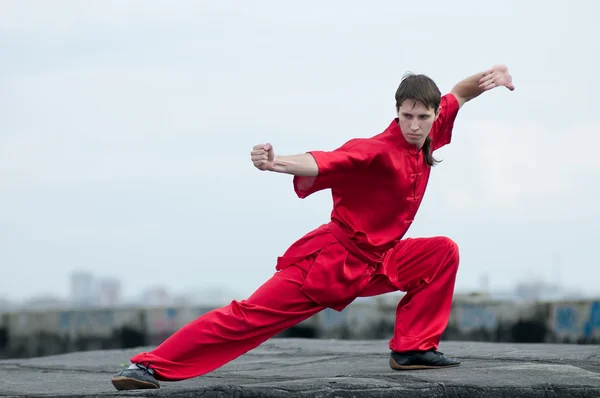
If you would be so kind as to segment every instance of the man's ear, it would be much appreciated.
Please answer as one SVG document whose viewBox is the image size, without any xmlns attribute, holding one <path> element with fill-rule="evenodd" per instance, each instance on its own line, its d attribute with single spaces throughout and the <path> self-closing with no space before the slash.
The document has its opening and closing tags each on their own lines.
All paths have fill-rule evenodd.
<svg viewBox="0 0 600 398">
<path fill-rule="evenodd" d="M 442 108 L 442 107 L 441 103 L 438 107 L 437 111 L 435 113 L 435 117 L 434 121 L 440 116 Z"/>
</svg>

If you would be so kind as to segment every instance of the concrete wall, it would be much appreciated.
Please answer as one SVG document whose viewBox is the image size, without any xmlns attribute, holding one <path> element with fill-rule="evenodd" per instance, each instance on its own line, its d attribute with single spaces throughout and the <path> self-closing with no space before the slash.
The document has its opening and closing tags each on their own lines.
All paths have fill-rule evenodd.
<svg viewBox="0 0 600 398">
<path fill-rule="evenodd" d="M 551 309 L 547 324 L 552 333 L 552 341 L 571 343 L 596 343 L 600 342 L 600 301 L 575 301 L 571 302 L 552 303 Z"/>
<path fill-rule="evenodd" d="M 97 349 L 126 348 L 158 344 L 183 325 L 212 309 L 208 307 L 184 307 L 180 308 L 133 308 L 51 311 L 0 314 L 0 358 L 29 357 Z M 511 302 L 461 298 L 454 300 L 450 321 L 442 339 L 475 341 L 589 343 L 600 343 L 600 301 L 542 302 Z M 302 337 L 356 339 L 385 339 L 392 336 L 397 298 L 356 302 L 341 312 L 328 309 L 281 333 L 278 337 Z"/>
</svg>

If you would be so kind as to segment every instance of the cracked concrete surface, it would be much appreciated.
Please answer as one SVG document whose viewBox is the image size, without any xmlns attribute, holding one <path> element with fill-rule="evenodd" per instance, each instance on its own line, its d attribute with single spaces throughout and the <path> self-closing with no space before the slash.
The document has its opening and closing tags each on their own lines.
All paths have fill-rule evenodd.
<svg viewBox="0 0 600 398">
<path fill-rule="evenodd" d="M 298 339 L 273 339 L 215 371 L 194 379 L 173 383 L 161 383 L 161 389 L 119 392 L 113 388 L 110 379 L 134 353 L 148 349 L 93 351 L 38 358 L 8 360 L 0 361 L 0 396 L 104 397 L 112 396 L 161 397 L 392 397 L 600 397 L 600 346 L 583 345 L 507 344 L 456 342 L 443 342 L 439 350 L 463 360 L 461 367 L 438 370 L 399 372 L 389 369 L 387 341 L 353 341 Z"/>
</svg>

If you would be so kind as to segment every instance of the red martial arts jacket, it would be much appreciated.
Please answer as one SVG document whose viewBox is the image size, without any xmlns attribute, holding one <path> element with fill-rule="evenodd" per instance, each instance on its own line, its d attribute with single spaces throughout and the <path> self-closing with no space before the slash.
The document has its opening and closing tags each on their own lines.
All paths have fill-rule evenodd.
<svg viewBox="0 0 600 398">
<path fill-rule="evenodd" d="M 315 192 L 330 188 L 334 204 L 330 222 L 310 232 L 291 245 L 278 260 L 276 270 L 292 265 L 300 266 L 307 273 L 301 289 L 317 303 L 341 311 L 357 297 L 377 268 L 386 274 L 392 283 L 398 283 L 392 248 L 404 236 L 414 219 L 426 189 L 431 169 L 427 164 L 421 151 L 406 141 L 395 118 L 384 132 L 372 137 L 352 139 L 334 151 L 311 151 L 320 171 L 317 177 L 294 177 L 293 182 L 295 191 L 299 198 L 305 198 Z M 451 142 L 453 124 L 459 108 L 456 98 L 450 93 L 442 97 L 440 115 L 433 125 L 430 133 L 432 152 Z"/>
</svg>

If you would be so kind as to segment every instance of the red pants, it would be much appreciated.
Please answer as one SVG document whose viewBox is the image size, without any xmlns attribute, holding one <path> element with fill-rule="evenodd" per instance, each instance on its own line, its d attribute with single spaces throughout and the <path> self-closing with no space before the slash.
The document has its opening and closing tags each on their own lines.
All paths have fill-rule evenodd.
<svg viewBox="0 0 600 398">
<path fill-rule="evenodd" d="M 233 302 L 225 307 L 208 312 L 180 329 L 151 352 L 138 354 L 131 358 L 132 363 L 150 363 L 158 380 L 175 381 L 196 377 L 212 371 L 253 349 L 273 336 L 320 312 L 327 306 L 317 303 L 300 289 L 308 273 L 301 265 L 291 265 L 281 270 L 260 287 L 246 300 Z M 375 296 L 399 290 L 407 291 L 397 307 L 394 334 L 389 343 L 389 348 L 394 351 L 437 349 L 440 338 L 448 323 L 459 260 L 458 249 L 454 242 L 444 237 L 401 240 L 394 249 L 397 266 L 397 284 L 392 284 L 388 275 L 379 267 L 373 272 L 365 273 L 364 286 L 357 297 Z"/>
</svg>

